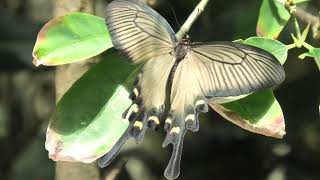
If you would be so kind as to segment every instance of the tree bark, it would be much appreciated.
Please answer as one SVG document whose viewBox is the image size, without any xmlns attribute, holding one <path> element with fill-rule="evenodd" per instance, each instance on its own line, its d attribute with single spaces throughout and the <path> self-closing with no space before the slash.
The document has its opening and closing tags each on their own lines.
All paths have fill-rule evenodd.
<svg viewBox="0 0 320 180">
<path fill-rule="evenodd" d="M 86 164 L 82 163 L 68 162 L 56 162 L 56 180 L 100 180 L 100 176 L 98 167 L 97 167 L 96 163 Z M 83 62 L 60 66 L 56 70 L 56 77 L 55 81 L 56 93 L 56 100 L 57 102 L 78 78 L 80 78 L 83 73 L 87 71 L 89 67 L 88 62 L 90 61 L 83 61 Z M 60 16 L 66 14 L 70 12 L 80 12 L 93 13 L 94 0 L 54 0 L 54 16 Z"/>
</svg>

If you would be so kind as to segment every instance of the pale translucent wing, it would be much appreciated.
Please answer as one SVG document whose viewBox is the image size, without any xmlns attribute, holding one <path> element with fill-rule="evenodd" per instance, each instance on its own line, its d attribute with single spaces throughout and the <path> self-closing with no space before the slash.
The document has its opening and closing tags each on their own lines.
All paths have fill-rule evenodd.
<svg viewBox="0 0 320 180">
<path fill-rule="evenodd" d="M 193 61 L 197 61 L 195 71 L 197 78 L 200 82 L 201 90 L 207 98 L 234 96 L 251 93 L 251 92 L 270 87 L 281 83 L 285 77 L 284 69 L 275 57 L 271 54 L 261 49 L 255 47 L 237 43 L 227 42 L 215 42 L 211 43 L 201 43 L 191 46 L 191 49 L 188 54 L 188 58 Z"/>
<path fill-rule="evenodd" d="M 150 7 L 137 0 L 114 0 L 107 7 L 106 17 L 108 29 L 112 39 L 115 48 L 128 57 L 135 63 L 138 63 L 144 60 L 148 60 L 154 57 L 173 51 L 176 40 L 175 33 L 164 18 Z"/>
<path fill-rule="evenodd" d="M 213 100 L 218 97 L 235 96 L 245 94 L 264 88 L 279 84 L 283 81 L 285 76 L 283 68 L 274 56 L 263 50 L 250 46 L 228 42 L 217 42 L 213 43 L 192 45 L 184 58 L 177 66 L 173 80 L 170 100 L 171 102 L 171 107 L 169 115 L 166 121 L 167 131 L 167 135 L 163 145 L 165 146 L 170 143 L 174 145 L 174 149 L 168 166 L 165 172 L 166 177 L 175 178 L 179 176 L 181 154 L 182 150 L 183 138 L 187 130 L 198 131 L 199 127 L 198 116 L 200 112 L 208 112 L 208 102 Z"/>
<path fill-rule="evenodd" d="M 208 101 L 213 101 L 222 97 L 237 96 L 247 94 L 265 88 L 271 87 L 279 84 L 285 79 L 285 73 L 282 66 L 273 55 L 261 49 L 246 45 L 229 42 L 216 42 L 212 43 L 192 45 L 183 60 L 178 64 L 173 80 L 170 100 L 171 102 L 171 112 L 173 119 L 171 126 L 178 127 L 183 130 L 185 122 L 186 122 L 186 128 L 194 131 L 198 131 L 197 115 L 198 111 L 207 111 L 207 105 Z M 186 121 L 181 123 L 180 120 Z"/>
<path fill-rule="evenodd" d="M 99 159 L 99 166 L 104 167 L 108 165 L 115 157 L 118 153 L 120 149 L 127 139 L 131 137 L 135 138 L 138 144 L 142 141 L 147 128 L 151 128 L 154 130 L 160 125 L 162 116 L 164 114 L 166 97 L 167 90 L 166 87 L 170 73 L 175 62 L 175 57 L 169 53 L 164 55 L 163 55 L 152 58 L 145 63 L 142 69 L 141 75 L 139 74 L 134 83 L 134 87 L 130 96 L 130 99 L 132 99 L 132 105 L 128 109 L 123 115 L 123 119 L 129 121 L 130 125 L 127 130 L 109 152 Z"/>
<path fill-rule="evenodd" d="M 198 131 L 199 127 L 198 118 L 199 112 L 206 112 L 208 108 L 203 98 L 201 90 L 198 84 L 199 84 L 198 80 L 194 75 L 195 62 L 189 60 L 185 58 L 178 65 L 175 72 L 172 84 L 171 95 L 170 99 L 171 103 L 171 108 L 168 115 L 167 119 L 165 121 L 165 129 L 167 133 L 166 137 L 163 143 L 163 148 L 169 144 L 173 144 L 173 152 L 172 154 L 164 175 L 169 179 L 175 179 L 179 176 L 180 170 L 180 164 L 182 152 L 183 144 L 183 140 L 185 133 L 189 130 L 194 131 L 192 132 Z"/>
<path fill-rule="evenodd" d="M 141 74 L 139 74 L 133 90 L 130 97 L 133 101 L 132 104 L 124 114 L 123 119 L 130 121 L 130 125 L 126 131 L 109 152 L 99 159 L 99 166 L 103 167 L 109 164 L 115 157 L 118 153 L 121 147 L 129 137 L 134 137 L 138 143 L 141 142 L 148 127 L 154 129 L 160 124 L 162 116 L 165 110 L 165 103 L 167 96 L 168 90 L 166 86 L 169 79 L 170 73 L 175 63 L 174 50 L 176 39 L 174 32 L 164 18 L 155 11 L 141 2 L 134 0 L 115 0 L 107 6 L 107 14 L 106 16 L 108 28 L 110 34 L 115 48 L 125 55 L 135 63 L 139 63 L 147 60 L 144 65 Z"/>
</svg>

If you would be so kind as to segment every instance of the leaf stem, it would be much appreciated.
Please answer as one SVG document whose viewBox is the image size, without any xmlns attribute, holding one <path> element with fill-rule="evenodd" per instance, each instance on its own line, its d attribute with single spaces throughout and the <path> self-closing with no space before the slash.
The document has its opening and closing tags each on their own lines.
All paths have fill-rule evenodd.
<svg viewBox="0 0 320 180">
<path fill-rule="evenodd" d="M 306 23 L 310 23 L 312 28 L 313 36 L 314 39 L 319 40 L 320 38 L 320 17 L 319 17 L 308 12 L 300 7 L 296 6 L 296 4 L 309 1 L 310 0 L 274 0 L 277 2 L 285 6 L 290 13 L 291 14 L 295 17 L 296 17 L 301 21 L 305 22 Z"/>
<path fill-rule="evenodd" d="M 301 40 L 302 35 L 301 37 L 301 33 L 300 29 L 299 24 L 296 18 L 294 18 L 294 25 L 297 37 L 298 40 Z"/>
<path fill-rule="evenodd" d="M 318 66 L 320 72 L 320 59 L 314 58 L 315 61 L 317 66 Z M 320 109 L 320 106 L 319 107 Z"/>
<path fill-rule="evenodd" d="M 287 49 L 288 50 L 292 49 L 296 47 L 296 44 L 295 43 L 291 43 L 293 44 L 286 45 Z"/>
<path fill-rule="evenodd" d="M 307 43 L 308 42 L 303 42 L 302 44 L 305 48 L 309 50 L 309 51 L 314 48 L 314 47 Z"/>
<path fill-rule="evenodd" d="M 209 1 L 210 0 L 201 0 L 199 4 L 198 4 L 185 22 L 180 29 L 176 34 L 176 36 L 179 43 L 183 38 L 186 33 L 187 33 L 194 22 L 202 12 Z"/>
</svg>

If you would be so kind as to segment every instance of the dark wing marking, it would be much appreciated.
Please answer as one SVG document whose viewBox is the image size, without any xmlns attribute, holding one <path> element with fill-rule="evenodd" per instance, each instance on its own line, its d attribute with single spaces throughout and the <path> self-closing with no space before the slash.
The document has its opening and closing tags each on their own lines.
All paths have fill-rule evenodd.
<svg viewBox="0 0 320 180">
<path fill-rule="evenodd" d="M 148 60 L 154 57 L 173 51 L 176 40 L 175 33 L 164 18 L 150 7 L 137 0 L 117 0 L 111 2 L 107 7 L 106 18 L 109 31 L 115 48 L 128 57 L 135 63 L 138 63 L 144 60 Z"/>
</svg>

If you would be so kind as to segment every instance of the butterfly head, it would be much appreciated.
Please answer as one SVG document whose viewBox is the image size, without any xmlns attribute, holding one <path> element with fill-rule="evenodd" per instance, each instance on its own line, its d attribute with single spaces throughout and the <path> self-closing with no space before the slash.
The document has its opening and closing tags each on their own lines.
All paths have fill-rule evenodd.
<svg viewBox="0 0 320 180">
<path fill-rule="evenodd" d="M 182 60 L 185 56 L 187 52 L 190 47 L 191 41 L 190 37 L 187 35 L 185 35 L 183 39 L 176 45 L 175 50 L 175 55 L 177 60 Z"/>
<path fill-rule="evenodd" d="M 182 39 L 180 43 L 186 45 L 190 45 L 191 43 L 191 39 L 189 35 L 187 34 L 186 34 L 183 39 Z"/>
</svg>

